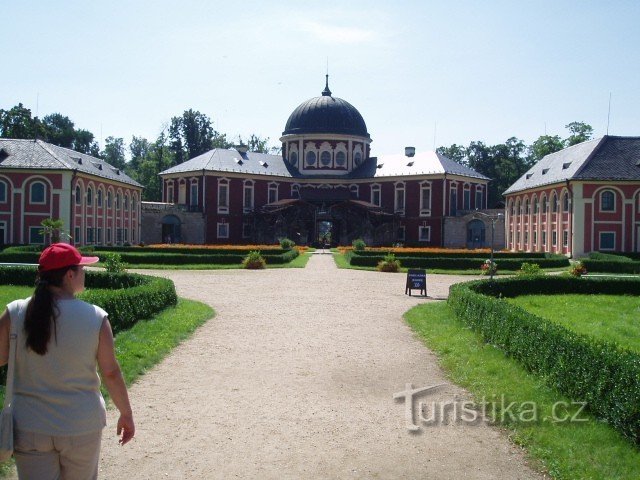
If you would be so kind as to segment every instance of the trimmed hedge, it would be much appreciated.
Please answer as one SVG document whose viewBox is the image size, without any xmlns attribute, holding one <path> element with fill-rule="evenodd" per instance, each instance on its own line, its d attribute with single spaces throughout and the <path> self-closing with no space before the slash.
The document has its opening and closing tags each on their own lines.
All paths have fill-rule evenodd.
<svg viewBox="0 0 640 480">
<path fill-rule="evenodd" d="M 428 251 L 422 252 L 395 252 L 390 248 L 388 252 L 379 250 L 375 251 L 369 250 L 361 251 L 353 250 L 352 253 L 359 256 L 375 256 L 382 257 L 388 253 L 392 253 L 398 258 L 414 257 L 415 258 L 467 258 L 486 259 L 491 255 L 487 252 L 442 252 L 444 251 L 432 252 Z M 540 252 L 494 252 L 494 259 L 501 258 L 515 258 L 538 259 L 559 257 L 563 256 Z"/>
<path fill-rule="evenodd" d="M 476 281 L 453 285 L 450 289 L 448 302 L 457 317 L 467 325 L 480 333 L 486 342 L 496 346 L 518 361 L 531 372 L 543 376 L 555 388 L 573 399 L 587 402 L 588 408 L 597 416 L 605 420 L 636 444 L 640 444 L 640 354 L 619 347 L 615 344 L 585 336 L 530 313 L 519 307 L 498 298 L 529 294 L 597 293 L 606 294 L 640 294 L 640 279 L 590 279 L 567 277 L 545 277 L 541 278 L 511 278 L 499 279 L 492 282 Z"/>
<path fill-rule="evenodd" d="M 489 258 L 486 255 L 481 258 L 440 258 L 436 257 L 432 258 L 418 257 L 398 257 L 403 267 L 408 268 L 416 268 L 449 269 L 455 270 L 480 269 L 483 259 Z M 537 264 L 542 268 L 569 267 L 569 261 L 564 255 L 552 258 L 526 258 L 524 257 L 495 259 L 499 270 L 515 271 L 521 268 L 522 263 L 530 263 Z M 350 264 L 354 266 L 366 266 L 370 267 L 375 266 L 384 259 L 384 255 L 374 256 L 364 256 L 353 254 L 350 259 Z"/>
<path fill-rule="evenodd" d="M 587 270 L 588 273 L 615 273 L 636 274 L 640 274 L 640 261 L 634 261 L 629 259 L 625 260 L 601 260 L 583 259 L 580 260 Z"/>
<path fill-rule="evenodd" d="M 86 285 L 89 290 L 82 293 L 78 298 L 102 307 L 109 313 L 109 317 L 114 333 L 128 329 L 139 320 L 149 318 L 168 307 L 177 305 L 177 296 L 174 284 L 171 280 L 162 278 L 129 273 L 111 274 L 104 272 L 88 270 L 86 274 Z M 17 285 L 34 286 L 36 271 L 34 267 L 0 267 L 0 285 Z"/>
</svg>

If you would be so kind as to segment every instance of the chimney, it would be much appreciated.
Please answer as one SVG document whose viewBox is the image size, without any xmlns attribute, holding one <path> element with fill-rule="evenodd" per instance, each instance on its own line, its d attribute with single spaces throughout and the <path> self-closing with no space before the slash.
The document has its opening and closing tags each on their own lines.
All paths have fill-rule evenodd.
<svg viewBox="0 0 640 480">
<path fill-rule="evenodd" d="M 235 148 L 239 153 L 243 154 L 247 153 L 248 149 L 248 146 L 243 144 L 239 144 L 241 145 L 236 145 Z"/>
<path fill-rule="evenodd" d="M 409 147 L 405 147 L 405 156 L 409 157 L 413 157 L 415 154 L 415 147 L 411 147 L 407 146 Z"/>
</svg>

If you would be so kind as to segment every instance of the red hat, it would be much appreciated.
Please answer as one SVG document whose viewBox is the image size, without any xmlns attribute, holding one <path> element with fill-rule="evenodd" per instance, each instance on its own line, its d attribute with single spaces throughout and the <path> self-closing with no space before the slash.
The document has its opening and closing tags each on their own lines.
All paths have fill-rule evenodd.
<svg viewBox="0 0 640 480">
<path fill-rule="evenodd" d="M 71 266 L 93 264 L 99 261 L 99 257 L 83 257 L 79 251 L 74 247 L 65 243 L 55 243 L 46 248 L 41 254 L 39 260 L 39 270 L 40 272 L 58 269 Z"/>
</svg>

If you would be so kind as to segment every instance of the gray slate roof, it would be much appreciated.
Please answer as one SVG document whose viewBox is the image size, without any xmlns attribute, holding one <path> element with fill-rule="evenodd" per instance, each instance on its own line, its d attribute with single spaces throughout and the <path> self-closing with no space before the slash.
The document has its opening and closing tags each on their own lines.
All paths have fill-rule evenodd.
<svg viewBox="0 0 640 480">
<path fill-rule="evenodd" d="M 209 171 L 224 172 L 231 172 L 255 175 L 269 175 L 293 178 L 371 179 L 381 177 L 438 174 L 444 173 L 461 175 L 486 180 L 490 179 L 435 152 L 418 153 L 413 157 L 407 157 L 401 154 L 373 157 L 348 174 L 344 175 L 304 175 L 285 161 L 281 155 L 260 154 L 252 152 L 240 153 L 234 149 L 215 149 L 164 171 L 160 175 L 180 173 Z"/>
<path fill-rule="evenodd" d="M 505 195 L 546 185 L 573 180 L 623 180 L 640 181 L 640 137 L 627 137 L 605 136 L 575 145 L 546 156 L 538 162 L 504 192 Z"/>
<path fill-rule="evenodd" d="M 6 139 L 0 138 L 0 151 L 4 151 L 5 155 L 0 152 L 0 171 L 7 168 L 34 169 L 72 170 L 139 187 L 143 186 L 121 171 L 102 160 L 94 157 L 38 140 Z"/>
</svg>

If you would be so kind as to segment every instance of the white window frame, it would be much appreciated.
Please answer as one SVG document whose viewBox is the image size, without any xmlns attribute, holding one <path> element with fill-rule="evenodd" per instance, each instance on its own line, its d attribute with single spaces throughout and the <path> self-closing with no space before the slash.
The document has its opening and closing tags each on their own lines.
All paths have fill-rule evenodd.
<svg viewBox="0 0 640 480">
<path fill-rule="evenodd" d="M 29 229 L 29 244 L 38 245 L 43 245 L 45 244 L 45 240 L 44 235 L 38 233 L 42 230 L 42 226 L 30 226 Z M 40 238 L 42 240 L 40 241 L 32 241 L 33 236 L 35 231 L 35 236 Z"/>
<path fill-rule="evenodd" d="M 471 191 L 470 184 L 465 183 L 463 187 L 463 210 L 467 211 L 471 210 Z"/>
<path fill-rule="evenodd" d="M 418 241 L 421 242 L 430 242 L 431 240 L 430 236 L 431 230 L 431 226 L 429 226 L 421 225 L 420 227 L 419 225 L 418 236 Z"/>
<path fill-rule="evenodd" d="M 371 184 L 371 192 L 370 199 L 372 204 L 381 207 L 381 188 L 380 184 Z M 375 198 L 377 192 L 377 202 Z"/>
<path fill-rule="evenodd" d="M 199 193 L 199 188 L 198 181 L 196 180 L 192 180 L 190 184 L 190 190 L 189 192 L 190 196 L 189 201 L 189 205 L 192 207 L 197 207 L 199 203 L 198 199 Z M 195 193 L 194 195 L 194 191 L 195 189 Z"/>
<path fill-rule="evenodd" d="M 86 242 L 87 244 L 91 244 L 95 243 L 95 238 L 94 234 L 95 232 L 93 227 L 86 227 L 85 238 L 86 238 Z"/>
<path fill-rule="evenodd" d="M 171 181 L 171 182 L 167 184 L 167 195 L 166 202 L 169 203 L 174 203 L 174 188 L 173 181 Z"/>
<path fill-rule="evenodd" d="M 555 230 L 552 230 L 552 246 L 555 247 L 557 246 L 557 230 L 553 229 Z"/>
<path fill-rule="evenodd" d="M 220 214 L 229 213 L 230 181 L 226 178 L 218 178 L 217 193 L 217 212 Z M 224 203 L 220 202 L 223 197 Z M 224 188 L 224 196 L 222 194 Z"/>
<path fill-rule="evenodd" d="M 86 194 L 86 204 L 88 207 L 92 207 L 93 205 L 93 189 L 90 185 L 87 189 Z"/>
<path fill-rule="evenodd" d="M 482 187 L 476 186 L 475 195 L 475 208 L 478 209 L 483 209 L 483 205 L 484 193 Z"/>
<path fill-rule="evenodd" d="M 563 247 L 568 247 L 568 240 L 569 234 L 568 230 L 563 230 Z"/>
<path fill-rule="evenodd" d="M 616 232 L 614 231 L 603 231 L 599 232 L 599 241 L 598 248 L 599 246 L 599 251 L 615 251 L 616 241 Z M 608 235 L 610 234 L 613 238 L 613 243 L 612 241 L 613 246 L 610 248 L 603 248 L 602 245 L 602 239 L 603 235 Z"/>
<path fill-rule="evenodd" d="M 46 183 L 40 180 L 39 180 L 32 182 L 29 188 L 29 203 L 33 205 L 43 205 L 47 203 L 47 187 Z M 35 186 L 35 185 L 40 184 L 43 186 L 43 201 L 34 201 L 33 198 L 33 190 Z"/>
<path fill-rule="evenodd" d="M 420 216 L 431 216 L 432 196 L 432 188 L 431 182 L 425 181 L 420 184 Z M 424 204 L 424 198 L 425 196 L 424 191 L 427 190 L 429 191 L 428 209 Z"/>
<path fill-rule="evenodd" d="M 291 185 L 291 198 L 295 199 L 299 199 L 300 197 L 300 184 L 296 183 L 295 183 Z"/>
<path fill-rule="evenodd" d="M 602 190 L 599 194 L 599 208 L 600 212 L 615 213 L 616 213 L 616 193 L 614 190 L 608 189 L 604 189 L 606 190 Z M 604 209 L 603 206 L 603 197 L 605 193 L 610 193 L 613 195 L 613 199 L 612 203 L 613 208 L 611 209 Z"/>
<path fill-rule="evenodd" d="M 217 238 L 229 238 L 229 223 L 225 222 L 218 222 L 217 225 Z"/>
<path fill-rule="evenodd" d="M 349 187 L 349 190 L 350 194 L 355 195 L 355 198 L 359 198 L 359 185 L 355 184 L 351 184 Z"/>
<path fill-rule="evenodd" d="M 248 213 L 252 211 L 254 207 L 254 181 L 250 180 L 245 180 L 243 184 L 243 212 Z M 249 197 L 246 196 L 249 194 Z"/>
<path fill-rule="evenodd" d="M 394 186 L 394 212 L 397 214 L 404 215 L 406 207 L 406 186 L 404 182 L 396 182 Z M 401 197 L 398 196 L 401 192 Z M 401 199 L 401 202 L 398 200 Z"/>
<path fill-rule="evenodd" d="M 268 185 L 268 202 L 266 203 L 273 203 L 278 201 L 279 200 L 278 189 L 278 183 L 274 182 L 270 182 Z"/>
</svg>

